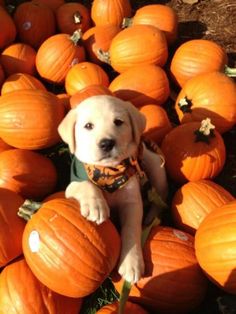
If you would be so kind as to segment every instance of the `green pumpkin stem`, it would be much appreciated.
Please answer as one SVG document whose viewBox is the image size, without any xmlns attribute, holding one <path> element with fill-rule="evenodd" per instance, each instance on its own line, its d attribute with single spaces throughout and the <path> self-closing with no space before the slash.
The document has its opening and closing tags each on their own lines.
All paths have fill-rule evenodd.
<svg viewBox="0 0 236 314">
<path fill-rule="evenodd" d="M 98 49 L 96 54 L 98 59 L 101 61 L 110 65 L 111 64 L 110 61 L 110 56 L 109 52 L 106 52 L 101 49 Z"/>
<path fill-rule="evenodd" d="M 76 24 L 80 24 L 82 21 L 82 17 L 79 11 L 76 11 L 73 16 L 74 22 Z"/>
<path fill-rule="evenodd" d="M 236 68 L 232 68 L 226 65 L 225 68 L 224 73 L 229 77 L 236 77 Z"/>
<path fill-rule="evenodd" d="M 75 46 L 78 45 L 78 44 L 82 37 L 82 30 L 80 29 L 76 30 L 70 37 L 71 41 L 73 42 Z"/>
<path fill-rule="evenodd" d="M 36 212 L 41 208 L 42 204 L 42 203 L 27 199 L 26 199 L 22 205 L 19 208 L 17 215 L 27 221 L 29 221 Z"/>
<path fill-rule="evenodd" d="M 200 142 L 198 141 L 204 142 L 207 144 L 211 143 L 210 142 L 210 138 L 215 137 L 214 132 L 215 126 L 212 124 L 210 119 L 208 118 L 205 119 L 201 121 L 201 125 L 199 129 L 194 132 L 196 136 L 195 141 L 196 142 Z"/>
<path fill-rule="evenodd" d="M 185 96 L 185 97 L 180 99 L 178 103 L 178 105 L 180 109 L 183 113 L 190 113 L 192 112 L 191 108 L 192 104 L 192 101 Z"/>
</svg>

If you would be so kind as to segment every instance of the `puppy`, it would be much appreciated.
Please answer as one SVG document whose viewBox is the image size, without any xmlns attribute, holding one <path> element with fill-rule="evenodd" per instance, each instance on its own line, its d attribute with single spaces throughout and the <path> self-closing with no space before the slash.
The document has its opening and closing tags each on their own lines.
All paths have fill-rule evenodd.
<svg viewBox="0 0 236 314">
<path fill-rule="evenodd" d="M 140 279 L 144 271 L 144 265 L 141 244 L 142 221 L 143 215 L 143 205 L 140 190 L 139 174 L 141 173 L 139 159 L 140 159 L 153 186 L 162 198 L 166 198 L 167 190 L 167 183 L 165 170 L 162 164 L 162 159 L 159 155 L 148 150 L 144 144 L 140 143 L 141 136 L 145 128 L 146 121 L 144 116 L 130 102 L 126 102 L 112 96 L 101 95 L 90 97 L 79 104 L 75 109 L 71 109 L 59 126 L 58 130 L 61 137 L 68 145 L 71 153 L 75 155 L 72 164 L 72 181 L 66 189 L 66 197 L 76 199 L 80 204 L 81 214 L 89 220 L 101 225 L 110 215 L 110 209 L 117 211 L 120 219 L 122 247 L 118 270 L 119 274 L 127 281 L 134 283 Z M 141 157 L 137 156 L 141 150 Z"/>
</svg>

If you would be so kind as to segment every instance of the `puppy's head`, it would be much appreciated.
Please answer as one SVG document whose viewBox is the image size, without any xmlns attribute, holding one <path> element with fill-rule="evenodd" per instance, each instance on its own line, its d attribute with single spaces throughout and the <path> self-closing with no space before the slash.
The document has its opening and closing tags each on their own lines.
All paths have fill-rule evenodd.
<svg viewBox="0 0 236 314">
<path fill-rule="evenodd" d="M 129 102 L 124 101 L 112 96 L 102 95 L 90 97 L 79 104 L 75 109 L 71 109 L 59 126 L 58 130 L 61 137 L 69 146 L 71 153 L 75 154 L 78 159 L 83 162 L 100 165 L 109 166 L 115 165 L 124 159 L 131 156 L 136 152 L 140 137 L 145 128 L 146 121 L 144 116 Z"/>
</svg>

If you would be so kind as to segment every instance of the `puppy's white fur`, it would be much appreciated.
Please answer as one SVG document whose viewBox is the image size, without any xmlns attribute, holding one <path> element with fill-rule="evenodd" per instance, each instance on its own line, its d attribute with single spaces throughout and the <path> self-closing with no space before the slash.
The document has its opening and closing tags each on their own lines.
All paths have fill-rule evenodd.
<svg viewBox="0 0 236 314">
<path fill-rule="evenodd" d="M 141 135 L 145 128 L 145 118 L 132 104 L 111 96 L 92 96 L 80 103 L 76 108 L 71 110 L 60 124 L 58 130 L 62 138 L 69 146 L 70 151 L 81 161 L 86 163 L 104 166 L 117 166 L 123 159 L 133 156 L 137 151 Z M 76 182 L 71 182 L 66 189 L 66 197 L 72 197 L 79 201 L 82 215 L 88 219 L 99 224 L 106 220 L 110 215 L 110 209 L 118 211 L 121 224 L 121 230 L 122 248 L 118 270 L 123 278 L 133 283 L 138 281 L 141 277 L 144 271 L 144 265 L 141 244 L 141 232 L 143 209 L 139 182 L 136 176 L 132 176 L 128 181 L 126 185 L 113 193 L 104 192 L 97 186 L 90 181 Z M 161 157 L 147 150 L 144 145 L 143 158 L 143 162 L 148 176 L 152 184 L 164 199 L 167 193 L 167 181 L 164 167 L 161 166 Z M 116 144 L 109 152 L 105 152 L 100 148 L 99 143 L 103 138 L 108 139 L 114 139 Z M 118 120 L 123 122 L 117 125 Z"/>
</svg>

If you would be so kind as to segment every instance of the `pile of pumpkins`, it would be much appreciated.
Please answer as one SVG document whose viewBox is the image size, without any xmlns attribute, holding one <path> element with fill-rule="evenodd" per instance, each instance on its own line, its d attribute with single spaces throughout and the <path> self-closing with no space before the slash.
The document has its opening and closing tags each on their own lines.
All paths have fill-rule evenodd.
<svg viewBox="0 0 236 314">
<path fill-rule="evenodd" d="M 121 293 L 123 283 L 115 271 L 121 248 L 120 236 L 114 224 L 109 219 L 100 226 L 88 221 L 80 215 L 79 205 L 75 200 L 64 198 L 64 191 L 57 191 L 58 171 L 52 160 L 41 152 L 61 142 L 57 128 L 67 112 L 86 98 L 95 95 L 112 95 L 131 102 L 146 116 L 147 124 L 144 134 L 160 146 L 164 154 L 168 179 L 178 187 L 169 203 L 172 225 L 153 226 L 144 245 L 145 275 L 138 283 L 132 286 L 124 313 L 146 314 L 149 310 L 155 313 L 189 313 L 200 305 L 207 293 L 209 282 L 228 293 L 236 295 L 236 200 L 225 188 L 214 181 L 226 164 L 226 150 L 223 135 L 234 127 L 236 120 L 236 85 L 231 77 L 236 73 L 226 65 L 228 61 L 226 50 L 216 42 L 204 39 L 194 39 L 175 46 L 178 35 L 178 15 L 170 6 L 159 4 L 145 5 L 134 11 L 129 0 L 94 0 L 89 8 L 79 2 L 66 2 L 62 0 L 33 0 L 19 4 L 12 13 L 8 13 L 6 4 L 1 0 L 0 5 L 0 248 L 0 314 L 22 313 L 27 314 L 79 314 L 84 298 L 92 294 L 112 272 L 114 287 Z M 178 118 L 178 123 L 173 123 L 167 109 L 167 104 L 172 97 L 171 86 L 177 91 L 173 108 Z M 97 310 L 99 314 L 118 313 L 119 301 Z"/>
</svg>

